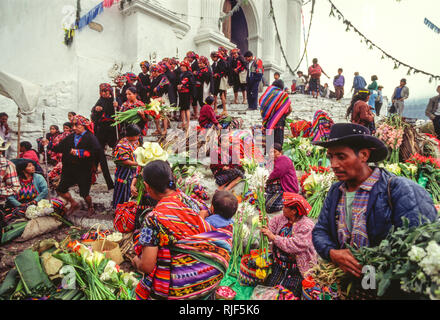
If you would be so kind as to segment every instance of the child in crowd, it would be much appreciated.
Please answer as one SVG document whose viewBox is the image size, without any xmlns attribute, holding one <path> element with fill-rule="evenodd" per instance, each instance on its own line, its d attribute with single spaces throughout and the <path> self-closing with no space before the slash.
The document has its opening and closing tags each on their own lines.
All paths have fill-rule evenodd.
<svg viewBox="0 0 440 320">
<path fill-rule="evenodd" d="M 74 112 L 69 112 L 68 114 L 68 118 L 69 122 L 72 122 L 73 117 L 77 114 Z"/>
<path fill-rule="evenodd" d="M 284 83 L 282 79 L 280 79 L 280 74 L 279 72 L 275 72 L 274 75 L 274 80 L 272 84 L 272 86 L 277 86 L 282 89 L 284 89 Z"/>
<path fill-rule="evenodd" d="M 188 130 L 190 122 L 190 110 L 191 96 L 194 89 L 194 80 L 189 62 L 183 61 L 180 65 L 181 74 L 180 75 L 180 81 L 177 87 L 179 94 L 179 106 L 181 117 L 182 125 L 182 129 Z"/>
<path fill-rule="evenodd" d="M 234 216 L 238 208 L 238 201 L 236 197 L 230 192 L 226 191 L 217 191 L 213 196 L 211 209 L 214 213 L 210 216 L 204 219 L 215 228 L 224 228 L 232 225 L 233 221 L 232 217 Z"/>
<path fill-rule="evenodd" d="M 215 100 L 212 96 L 208 96 L 205 101 L 205 103 L 202 107 L 200 111 L 199 122 L 200 127 L 205 128 L 209 128 L 213 126 L 217 126 L 217 129 L 222 129 L 222 127 L 218 121 L 217 117 L 214 111 L 213 106 Z"/>
<path fill-rule="evenodd" d="M 327 82 L 326 84 L 325 82 L 324 87 L 322 93 L 322 97 L 325 98 L 330 98 L 330 90 Z"/>
<path fill-rule="evenodd" d="M 296 91 L 302 94 L 304 94 L 305 93 L 306 79 L 304 76 L 302 71 L 298 71 L 297 74 L 298 78 L 296 82 Z"/>
<path fill-rule="evenodd" d="M 34 160 L 37 164 L 41 164 L 39 162 L 38 152 L 36 150 L 32 149 L 32 144 L 28 141 L 24 141 L 20 143 L 20 158 Z"/>
<path fill-rule="evenodd" d="M 294 80 L 296 79 L 292 80 L 291 90 L 291 94 L 295 94 L 296 92 L 296 80 Z"/>
</svg>

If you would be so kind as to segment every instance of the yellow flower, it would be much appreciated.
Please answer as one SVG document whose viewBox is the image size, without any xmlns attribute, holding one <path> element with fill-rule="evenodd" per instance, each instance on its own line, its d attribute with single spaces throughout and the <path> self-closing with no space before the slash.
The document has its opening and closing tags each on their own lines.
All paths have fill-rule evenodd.
<svg viewBox="0 0 440 320">
<path fill-rule="evenodd" d="M 400 164 L 387 164 L 385 167 L 385 169 L 397 175 L 400 175 L 401 173 L 401 169 L 399 165 Z"/>
<path fill-rule="evenodd" d="M 263 257 L 262 258 L 261 256 L 256 259 L 256 264 L 259 268 L 263 268 L 267 267 L 267 264 Z"/>
<path fill-rule="evenodd" d="M 134 151 L 134 153 L 136 161 L 137 162 L 139 166 L 144 166 L 148 163 L 146 158 L 145 157 L 144 152 L 144 148 L 140 147 Z"/>
<path fill-rule="evenodd" d="M 262 269 L 257 269 L 256 272 L 256 277 L 259 279 L 263 280 L 265 279 L 267 275 L 266 270 Z"/>
<path fill-rule="evenodd" d="M 158 143 L 145 142 L 142 147 L 137 148 L 134 153 L 137 161 L 138 165 L 143 166 L 144 166 L 150 162 L 156 160 L 161 160 L 166 161 L 168 158 L 168 153 L 163 150 Z"/>
<path fill-rule="evenodd" d="M 168 156 L 168 154 L 163 150 L 159 144 L 155 142 L 156 143 L 152 143 L 151 148 L 151 150 L 150 148 L 152 154 L 156 161 L 157 160 L 163 160 L 163 161 L 167 160 Z"/>
<path fill-rule="evenodd" d="M 412 175 L 416 175 L 418 170 L 418 167 L 414 164 L 409 164 L 408 167 L 409 170 Z"/>
<path fill-rule="evenodd" d="M 152 99 L 150 103 L 151 109 L 159 109 L 160 111 L 161 102 L 156 99 Z"/>
</svg>

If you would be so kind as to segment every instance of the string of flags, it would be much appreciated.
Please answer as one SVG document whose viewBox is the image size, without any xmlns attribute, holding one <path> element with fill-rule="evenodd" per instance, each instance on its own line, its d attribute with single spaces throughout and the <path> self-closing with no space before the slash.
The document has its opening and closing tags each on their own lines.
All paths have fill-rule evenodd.
<svg viewBox="0 0 440 320">
<path fill-rule="evenodd" d="M 434 30 L 434 32 L 439 33 L 440 33 L 440 28 L 439 28 L 429 20 L 426 17 L 424 20 L 424 24 L 428 26 L 431 30 Z"/>
<path fill-rule="evenodd" d="M 91 23 L 96 17 L 104 11 L 104 8 L 111 8 L 114 4 L 119 2 L 121 0 L 104 0 L 90 10 L 84 15 L 76 19 L 75 23 L 71 23 L 71 27 L 68 28 L 64 27 L 65 35 L 64 43 L 68 46 L 72 43 L 74 34 L 74 30 L 80 30 Z M 63 10 L 63 14 L 69 14 L 69 8 L 65 13 Z"/>
<path fill-rule="evenodd" d="M 346 32 L 351 31 L 351 28 L 355 32 L 362 38 L 360 42 L 365 42 L 365 43 L 371 51 L 374 47 L 382 53 L 381 59 L 385 59 L 385 57 L 391 59 L 394 63 L 394 69 L 397 69 L 402 66 L 408 68 L 407 75 L 416 74 L 420 73 L 429 76 L 429 84 L 434 80 L 440 80 L 440 76 L 418 69 L 407 64 L 403 62 L 392 56 L 365 36 L 348 20 L 344 16 L 340 10 L 335 6 L 331 0 L 327 0 L 331 3 L 331 8 L 329 16 L 337 17 L 339 21 L 340 19 L 346 26 Z"/>
</svg>

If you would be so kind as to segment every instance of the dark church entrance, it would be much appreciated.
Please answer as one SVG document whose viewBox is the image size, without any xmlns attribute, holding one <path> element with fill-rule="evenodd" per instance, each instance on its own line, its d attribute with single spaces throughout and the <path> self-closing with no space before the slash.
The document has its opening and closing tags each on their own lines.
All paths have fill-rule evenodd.
<svg viewBox="0 0 440 320">
<path fill-rule="evenodd" d="M 230 17 L 224 21 L 223 26 L 223 32 L 226 37 L 240 49 L 241 54 L 243 54 L 247 51 L 249 46 L 248 43 L 248 27 L 245 15 L 241 7 L 240 9 Z M 225 0 L 223 8 L 223 12 L 228 13 L 236 4 L 237 0 Z"/>
</svg>

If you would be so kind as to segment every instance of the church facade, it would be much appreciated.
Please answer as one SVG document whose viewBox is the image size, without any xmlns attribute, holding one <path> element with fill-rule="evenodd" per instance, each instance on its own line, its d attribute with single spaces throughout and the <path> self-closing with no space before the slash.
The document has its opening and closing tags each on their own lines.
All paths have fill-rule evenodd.
<svg viewBox="0 0 440 320">
<path fill-rule="evenodd" d="M 73 111 L 88 116 L 92 107 L 98 98 L 98 84 L 104 82 L 112 82 L 111 75 L 117 72 L 140 72 L 139 62 L 145 60 L 152 62 L 159 61 L 164 57 L 175 57 L 182 59 L 188 51 L 193 50 L 200 55 L 208 56 L 221 45 L 229 49 L 237 47 L 243 52 L 249 50 L 264 62 L 265 77 L 269 82 L 277 70 L 282 74 L 286 71 L 286 64 L 280 51 L 276 31 L 271 17 L 269 0 L 243 0 L 240 9 L 224 20 L 220 19 L 236 5 L 236 0 L 122 0 L 105 9 L 89 25 L 75 32 L 72 44 L 68 46 L 63 43 L 64 38 L 63 21 L 67 7 L 77 9 L 80 3 L 80 17 L 98 4 L 99 0 L 1 0 L 0 5 L 0 16 L 2 23 L 0 30 L 2 57 L 0 61 L 0 70 L 7 72 L 40 85 L 41 91 L 37 111 L 29 116 L 24 116 L 24 135 L 34 135 L 40 125 L 42 110 L 46 112 L 46 126 L 53 124 L 62 125 L 67 119 L 67 111 Z M 273 0 L 274 12 L 281 40 L 291 67 L 297 66 L 300 56 L 301 12 L 302 0 Z M 11 124 L 16 120 L 16 106 L 10 99 L 0 97 L 0 108 L 9 113 Z"/>
</svg>

